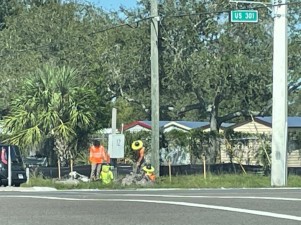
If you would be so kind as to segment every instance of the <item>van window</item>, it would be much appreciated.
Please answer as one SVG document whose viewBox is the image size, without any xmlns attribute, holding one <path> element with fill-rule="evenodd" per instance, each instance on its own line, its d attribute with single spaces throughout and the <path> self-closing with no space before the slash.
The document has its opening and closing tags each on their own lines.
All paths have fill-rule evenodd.
<svg viewBox="0 0 301 225">
<path fill-rule="evenodd" d="M 20 163 L 21 161 L 21 156 L 19 154 L 19 148 L 18 150 L 17 146 L 10 146 L 11 159 L 12 163 Z M 1 162 L 5 163 L 6 164 L 7 164 L 8 158 L 8 146 L 1 146 L 1 153 L 0 158 L 1 156 Z"/>
<path fill-rule="evenodd" d="M 4 146 L 3 148 L 2 146 L 1 151 L 1 162 L 4 162 L 2 163 L 7 164 L 7 158 L 8 160 L 7 155 L 7 151 Z"/>
</svg>

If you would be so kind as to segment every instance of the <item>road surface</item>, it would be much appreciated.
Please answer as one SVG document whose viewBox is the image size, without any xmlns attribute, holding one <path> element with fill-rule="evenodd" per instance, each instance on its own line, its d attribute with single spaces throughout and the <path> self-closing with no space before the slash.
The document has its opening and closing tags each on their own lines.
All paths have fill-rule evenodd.
<svg viewBox="0 0 301 225">
<path fill-rule="evenodd" d="M 70 225 L 88 225 L 92 224 L 115 225 L 185 225 L 241 225 L 245 224 L 264 225 L 301 225 L 301 189 L 211 189 L 168 189 L 110 190 L 73 190 L 63 191 L 48 189 L 11 189 L 0 188 L 0 200 L 1 206 L 0 215 L 1 225 Z"/>
</svg>

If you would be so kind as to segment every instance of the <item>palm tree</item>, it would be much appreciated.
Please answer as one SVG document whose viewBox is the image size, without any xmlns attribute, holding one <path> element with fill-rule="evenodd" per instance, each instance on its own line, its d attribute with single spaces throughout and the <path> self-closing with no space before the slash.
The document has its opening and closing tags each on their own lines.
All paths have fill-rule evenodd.
<svg viewBox="0 0 301 225">
<path fill-rule="evenodd" d="M 73 159 L 73 155 L 71 149 L 71 145 L 77 138 L 77 132 L 85 130 L 95 122 L 95 113 L 91 103 L 95 97 L 94 93 L 88 85 L 80 80 L 79 74 L 76 70 L 69 67 L 59 67 L 48 65 L 41 67 L 25 81 L 20 96 L 13 101 L 10 112 L 4 119 L 4 124 L 5 130 L 10 136 L 8 140 L 10 143 L 25 147 L 36 148 L 46 141 L 52 140 L 54 145 L 54 150 L 58 157 L 59 177 L 60 179 L 60 164 L 63 159 Z M 80 81 L 81 86 L 78 85 Z"/>
</svg>

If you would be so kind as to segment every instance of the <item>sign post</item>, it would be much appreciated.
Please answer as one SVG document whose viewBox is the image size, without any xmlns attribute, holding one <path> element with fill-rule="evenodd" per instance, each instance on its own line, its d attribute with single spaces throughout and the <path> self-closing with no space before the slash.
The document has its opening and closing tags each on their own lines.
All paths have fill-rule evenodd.
<svg viewBox="0 0 301 225">
<path fill-rule="evenodd" d="M 257 23 L 258 21 L 259 16 L 258 15 L 258 11 L 256 10 L 232 10 L 230 16 L 230 21 L 234 23 Z"/>
<path fill-rule="evenodd" d="M 8 186 L 10 187 L 12 184 L 12 176 L 11 161 L 11 149 L 9 145 L 8 147 Z"/>
</svg>

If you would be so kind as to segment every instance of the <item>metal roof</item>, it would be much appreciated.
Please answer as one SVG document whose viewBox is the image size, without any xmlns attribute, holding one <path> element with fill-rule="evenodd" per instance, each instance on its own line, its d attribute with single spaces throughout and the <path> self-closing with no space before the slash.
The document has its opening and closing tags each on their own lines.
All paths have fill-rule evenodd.
<svg viewBox="0 0 301 225">
<path fill-rule="evenodd" d="M 159 121 L 159 126 L 160 128 L 170 123 L 177 124 L 192 129 L 209 127 L 209 125 L 210 125 L 208 121 Z M 136 121 L 125 126 L 125 130 L 135 125 L 139 125 L 145 127 L 149 129 L 151 129 L 151 121 L 143 120 L 145 121 Z M 222 123 L 222 126 L 220 126 L 225 128 L 230 126 L 234 124 L 231 123 Z"/>
<path fill-rule="evenodd" d="M 301 127 L 301 117 L 287 117 L 287 126 L 290 128 L 294 128 L 292 127 L 299 128 Z M 266 117 L 256 117 L 257 120 L 263 121 L 272 125 L 272 117 L 270 116 Z"/>
<path fill-rule="evenodd" d="M 161 127 L 170 122 L 171 121 L 159 121 L 159 127 Z M 151 127 L 152 123 L 151 125 L 152 121 L 140 121 L 150 126 Z"/>
<path fill-rule="evenodd" d="M 160 128 L 164 126 L 169 123 L 179 124 L 179 125 L 190 128 L 190 129 L 203 128 L 209 127 L 210 123 L 207 121 L 159 121 L 159 126 Z M 289 117 L 287 118 L 288 124 L 288 128 L 301 128 L 301 117 Z M 129 124 L 125 125 L 124 129 L 126 130 L 136 125 L 139 125 L 148 129 L 151 129 L 151 121 L 143 120 L 145 121 L 135 121 Z M 272 118 L 271 116 L 268 116 L 264 117 L 256 117 L 253 119 L 260 123 L 264 123 L 267 125 L 272 126 Z M 222 123 L 221 128 L 226 128 L 232 126 L 239 126 L 239 124 L 247 123 L 247 121 L 242 122 L 244 123 L 240 123 L 235 124 L 231 123 Z"/>
<path fill-rule="evenodd" d="M 174 121 L 174 122 L 190 128 L 193 129 L 203 127 L 209 124 L 209 122 L 203 122 L 187 121 Z"/>
<path fill-rule="evenodd" d="M 234 123 L 222 123 L 221 126 L 222 128 L 226 128 L 230 127 L 234 125 Z"/>
</svg>

